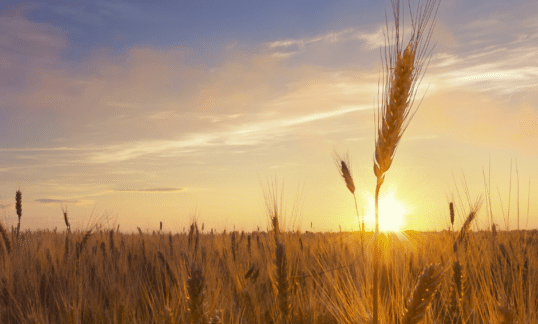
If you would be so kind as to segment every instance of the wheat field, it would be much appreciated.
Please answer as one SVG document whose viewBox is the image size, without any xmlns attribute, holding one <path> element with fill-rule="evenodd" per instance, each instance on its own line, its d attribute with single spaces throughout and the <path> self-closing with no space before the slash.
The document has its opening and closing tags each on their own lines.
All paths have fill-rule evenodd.
<svg viewBox="0 0 538 324">
<path fill-rule="evenodd" d="M 277 227 L 268 232 L 202 232 L 195 222 L 188 232 L 175 234 L 162 232 L 127 234 L 114 229 L 91 232 L 22 231 L 18 239 L 15 232 L 7 232 L 1 241 L 0 316 L 2 323 L 367 323 L 372 321 L 372 233 L 320 233 L 279 231 Z M 427 233 L 407 232 L 408 240 L 401 240 L 391 235 L 381 237 L 379 321 L 384 323 L 537 323 L 538 293 L 537 269 L 538 233 L 534 231 L 480 231 L 454 232 L 448 231 Z M 365 254 L 360 247 L 362 234 L 366 240 Z"/>
</svg>

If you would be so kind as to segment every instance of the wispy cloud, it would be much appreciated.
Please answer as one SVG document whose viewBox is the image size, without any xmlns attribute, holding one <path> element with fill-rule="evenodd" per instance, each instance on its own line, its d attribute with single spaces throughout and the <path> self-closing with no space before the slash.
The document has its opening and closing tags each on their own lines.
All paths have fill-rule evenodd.
<svg viewBox="0 0 538 324">
<path fill-rule="evenodd" d="M 186 139 L 179 140 L 157 141 L 140 141 L 118 145 L 111 146 L 96 152 L 90 157 L 90 162 L 95 163 L 106 163 L 123 161 L 133 159 L 148 154 L 156 154 L 167 151 L 174 150 L 179 156 L 183 153 L 210 147 L 239 146 L 257 146 L 271 139 L 276 139 L 282 135 L 282 129 L 303 124 L 314 121 L 340 116 L 352 112 L 364 110 L 370 110 L 371 106 L 354 106 L 352 107 L 345 107 L 339 110 L 308 114 L 285 118 L 254 122 L 239 125 L 227 132 L 203 133 L 189 135 Z"/>
<path fill-rule="evenodd" d="M 65 200 L 61 199 L 56 199 L 42 198 L 40 199 L 36 199 L 35 202 L 46 204 L 71 203 L 73 203 L 76 204 L 81 202 L 78 200 L 68 200 L 70 199 Z"/>
<path fill-rule="evenodd" d="M 184 191 L 187 189 L 181 188 L 146 188 L 144 189 L 117 189 L 114 191 L 125 192 L 165 192 L 163 193 L 170 192 L 177 192 Z"/>
<path fill-rule="evenodd" d="M 342 36 L 350 34 L 356 30 L 353 28 L 348 28 L 343 30 L 335 32 L 331 32 L 316 36 L 307 38 L 297 39 L 289 39 L 281 41 L 276 41 L 270 42 L 266 45 L 270 48 L 283 48 L 298 47 L 302 47 L 308 44 L 315 43 L 323 41 L 328 42 L 336 42 L 340 40 Z"/>
<path fill-rule="evenodd" d="M 532 34 L 537 36 L 538 28 L 527 22 L 516 22 L 507 26 L 500 17 L 496 17 L 470 23 L 461 29 L 458 46 L 453 48 L 452 52 L 441 52 L 432 59 L 429 72 L 429 78 L 438 80 L 437 82 L 446 86 L 467 89 L 471 88 L 479 92 L 487 92 L 507 96 L 538 88 L 538 48 L 533 41 L 529 41 Z M 473 39 L 476 32 L 480 35 L 481 44 L 477 45 Z"/>
<path fill-rule="evenodd" d="M 360 27 L 351 27 L 325 33 L 309 37 L 268 42 L 265 45 L 265 51 L 275 58 L 290 64 L 304 64 L 314 66 L 320 66 L 332 68 L 347 68 L 354 66 L 370 67 L 379 61 L 379 48 L 385 45 L 385 39 L 383 35 L 383 25 L 377 24 L 376 26 Z"/>
<path fill-rule="evenodd" d="M 58 54 L 68 46 L 67 41 L 67 36 L 65 32 L 48 24 L 29 21 L 19 16 L 0 16 L 0 57 L 0 91 L 4 102 L 8 99 L 12 97 L 12 93 L 18 91 L 30 81 L 37 68 L 51 67 L 59 63 Z"/>
<path fill-rule="evenodd" d="M 78 147 L 77 148 L 73 147 L 31 147 L 23 148 L 25 147 L 20 147 L 18 148 L 0 148 L 0 152 L 57 152 L 84 151 L 88 151 L 88 148 Z"/>
</svg>

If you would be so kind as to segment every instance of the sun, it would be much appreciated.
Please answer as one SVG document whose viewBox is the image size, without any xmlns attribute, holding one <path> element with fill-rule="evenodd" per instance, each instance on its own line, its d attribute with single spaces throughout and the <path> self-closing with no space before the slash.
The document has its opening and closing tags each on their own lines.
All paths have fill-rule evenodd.
<svg viewBox="0 0 538 324">
<path fill-rule="evenodd" d="M 385 232 L 400 232 L 406 224 L 405 219 L 409 211 L 408 207 L 395 196 L 395 191 L 391 189 L 391 191 L 379 197 L 379 230 Z M 375 198 L 369 194 L 366 195 L 367 204 L 367 208 L 365 216 L 365 222 L 369 223 L 373 228 L 375 225 Z"/>
</svg>

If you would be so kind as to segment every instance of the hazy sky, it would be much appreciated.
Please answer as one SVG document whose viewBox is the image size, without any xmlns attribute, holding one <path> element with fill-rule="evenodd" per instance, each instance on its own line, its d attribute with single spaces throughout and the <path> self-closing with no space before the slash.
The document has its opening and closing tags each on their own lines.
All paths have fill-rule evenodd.
<svg viewBox="0 0 538 324">
<path fill-rule="evenodd" d="M 390 1 L 196 1 L 137 2 L 107 1 L 2 2 L 0 10 L 0 218 L 10 226 L 17 221 L 14 205 L 15 191 L 20 188 L 23 196 L 22 228 L 65 228 L 61 208 L 67 206 L 73 228 L 85 229 L 92 219 L 107 216 L 124 231 L 158 229 L 161 220 L 166 231 L 181 231 L 196 216 L 206 229 L 249 230 L 267 227 L 268 219 L 262 190 L 276 180 L 281 184 L 288 228 L 320 231 L 357 228 L 354 204 L 333 160 L 333 153 L 349 154 L 357 188 L 359 210 L 367 210 L 367 197 L 373 193 L 374 111 L 380 74 L 386 9 L 391 14 Z M 511 229 L 517 226 L 518 205 L 521 227 L 538 228 L 538 3 L 534 1 L 442 1 L 437 18 L 434 53 L 418 94 L 423 102 L 403 137 L 381 192 L 393 194 L 410 209 L 405 229 L 436 230 L 448 228 L 448 201 L 455 199 L 458 228 L 469 209 L 464 182 L 468 185 L 472 204 L 484 191 L 484 173 L 489 180 L 494 221 L 503 229 L 509 216 Z M 479 213 L 475 229 L 490 225 L 485 202 Z"/>
</svg>

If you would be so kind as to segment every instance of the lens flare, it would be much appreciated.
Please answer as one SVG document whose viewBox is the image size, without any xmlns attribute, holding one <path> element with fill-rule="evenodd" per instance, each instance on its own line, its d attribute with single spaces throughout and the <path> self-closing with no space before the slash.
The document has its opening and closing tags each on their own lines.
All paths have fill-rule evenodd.
<svg viewBox="0 0 538 324">
<path fill-rule="evenodd" d="M 406 216 L 409 211 L 408 207 L 395 196 L 395 191 L 393 190 L 379 197 L 379 230 L 385 232 L 400 232 L 406 224 Z M 367 208 L 365 216 L 365 221 L 370 224 L 374 229 L 375 225 L 375 198 L 367 193 L 366 199 L 367 201 Z"/>
</svg>

